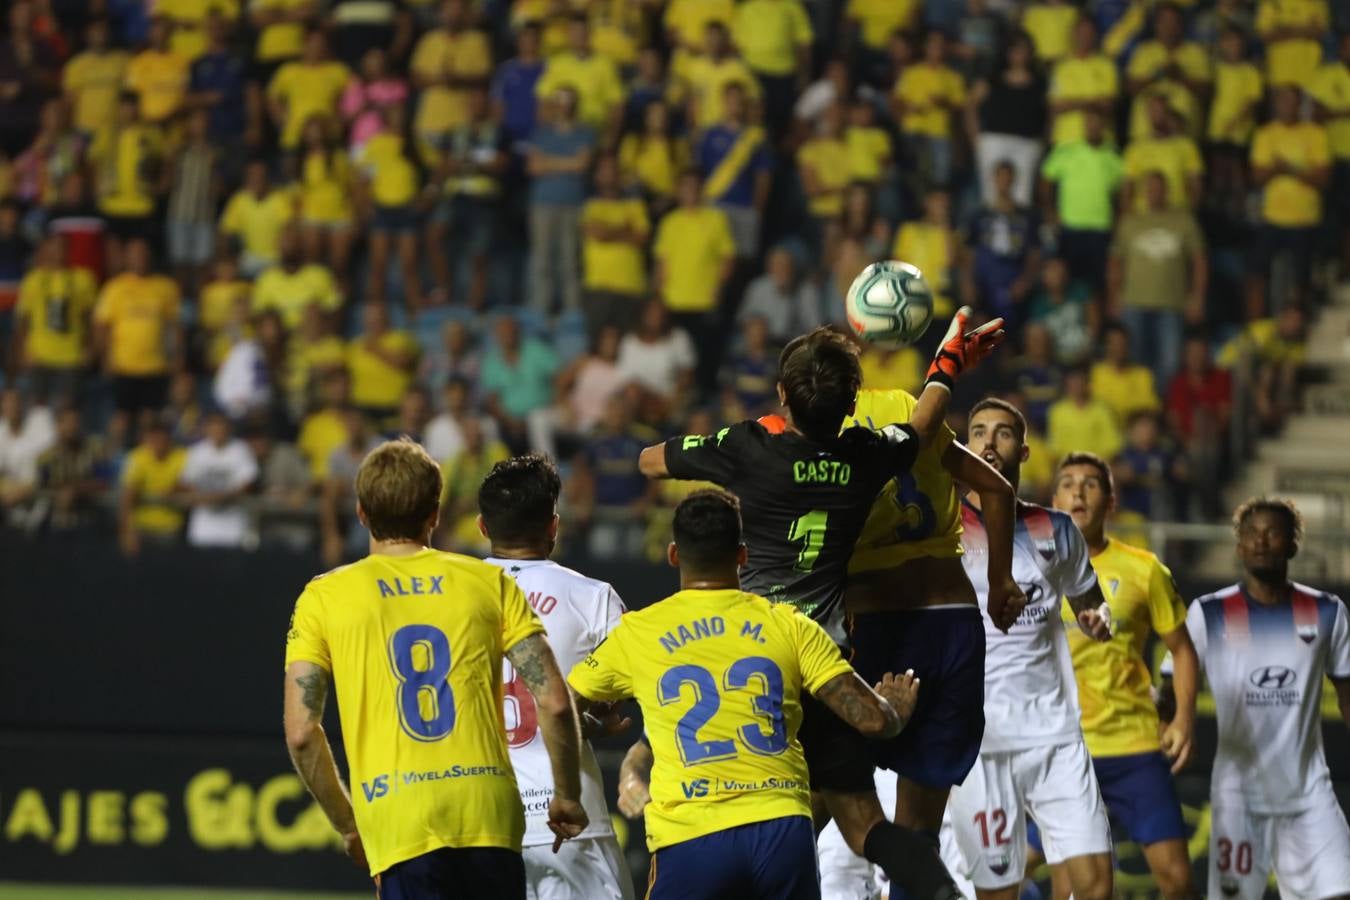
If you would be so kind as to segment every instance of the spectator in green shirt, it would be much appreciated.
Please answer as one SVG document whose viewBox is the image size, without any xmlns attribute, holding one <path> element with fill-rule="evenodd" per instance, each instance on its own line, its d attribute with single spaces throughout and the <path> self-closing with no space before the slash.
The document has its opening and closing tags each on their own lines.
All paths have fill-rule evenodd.
<svg viewBox="0 0 1350 900">
<path fill-rule="evenodd" d="M 503 440 L 514 453 L 523 452 L 528 446 L 527 419 L 531 414 L 548 408 L 553 403 L 553 380 L 558 367 L 557 356 L 549 345 L 535 338 L 522 337 L 520 323 L 508 314 L 499 317 L 494 324 L 495 345 L 484 357 L 481 368 L 479 385 L 487 412 L 497 421 Z"/>
<path fill-rule="evenodd" d="M 1204 238 L 1193 214 L 1186 208 L 1169 208 L 1165 175 L 1155 171 L 1146 175 L 1145 188 L 1148 206 L 1145 212 L 1127 214 L 1121 222 L 1111 246 L 1108 273 L 1108 318 L 1119 319 L 1133 338 L 1139 360 L 1153 371 L 1155 384 L 1166 384 L 1179 367 L 1185 323 L 1200 324 L 1204 321 L 1208 273 L 1208 262 Z"/>
<path fill-rule="evenodd" d="M 1046 220 L 1059 226 L 1059 253 L 1069 264 L 1071 277 L 1087 282 L 1099 296 L 1103 288 L 1110 237 L 1115 217 L 1114 200 L 1123 180 L 1124 167 L 1121 156 L 1107 140 L 1105 120 L 1098 111 L 1089 110 L 1084 113 L 1085 135 L 1083 140 L 1057 145 L 1042 165 L 1042 203 Z"/>
</svg>

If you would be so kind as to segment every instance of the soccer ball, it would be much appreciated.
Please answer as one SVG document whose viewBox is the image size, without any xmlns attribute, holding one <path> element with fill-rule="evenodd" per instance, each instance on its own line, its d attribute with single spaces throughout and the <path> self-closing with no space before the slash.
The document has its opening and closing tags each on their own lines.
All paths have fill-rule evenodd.
<svg viewBox="0 0 1350 900">
<path fill-rule="evenodd" d="M 932 293 L 921 271 L 911 264 L 894 259 L 870 264 L 857 276 L 848 289 L 845 300 L 847 319 L 854 332 L 863 340 L 886 349 L 895 349 L 914 343 L 925 333 L 933 318 L 933 300 Z"/>
</svg>

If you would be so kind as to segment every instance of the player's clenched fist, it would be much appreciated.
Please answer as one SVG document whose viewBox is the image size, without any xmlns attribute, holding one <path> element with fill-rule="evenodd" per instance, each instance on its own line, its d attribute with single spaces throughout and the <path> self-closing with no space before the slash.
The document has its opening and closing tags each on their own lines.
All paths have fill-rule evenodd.
<svg viewBox="0 0 1350 900">
<path fill-rule="evenodd" d="M 907 670 L 904 674 L 897 676 L 891 673 L 886 673 L 875 687 L 875 691 L 888 702 L 897 714 L 901 723 L 901 730 L 907 724 L 914 711 L 917 702 L 920 680 L 914 675 L 913 670 Z"/>
<path fill-rule="evenodd" d="M 646 807 L 651 801 L 650 784 L 644 779 L 634 776 L 630 776 L 621 780 L 618 796 L 618 809 L 626 818 L 633 819 L 641 817 Z"/>
<path fill-rule="evenodd" d="M 1091 639 L 1102 642 L 1109 641 L 1111 637 L 1111 614 L 1109 605 L 1104 601 L 1098 607 L 1082 610 L 1077 613 L 1077 622 L 1081 631 Z"/>
<path fill-rule="evenodd" d="M 582 805 L 576 800 L 561 798 L 556 795 L 550 800 L 548 826 L 555 836 L 552 851 L 557 854 L 563 842 L 579 835 L 589 825 L 589 819 Z"/>
<path fill-rule="evenodd" d="M 1021 614 L 1027 602 L 1026 595 L 1016 581 L 1009 577 L 1003 580 L 990 584 L 988 599 L 988 610 L 992 623 L 1006 634 Z"/>
</svg>

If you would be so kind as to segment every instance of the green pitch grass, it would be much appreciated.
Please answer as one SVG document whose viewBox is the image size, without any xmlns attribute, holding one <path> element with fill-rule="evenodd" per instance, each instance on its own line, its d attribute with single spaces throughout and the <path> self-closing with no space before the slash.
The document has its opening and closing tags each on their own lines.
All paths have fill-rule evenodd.
<svg viewBox="0 0 1350 900">
<path fill-rule="evenodd" d="M 0 882 L 0 900 L 358 900 L 370 900 L 374 893 L 346 894 L 281 892 L 266 890 L 222 890 L 193 888 L 32 885 Z"/>
</svg>

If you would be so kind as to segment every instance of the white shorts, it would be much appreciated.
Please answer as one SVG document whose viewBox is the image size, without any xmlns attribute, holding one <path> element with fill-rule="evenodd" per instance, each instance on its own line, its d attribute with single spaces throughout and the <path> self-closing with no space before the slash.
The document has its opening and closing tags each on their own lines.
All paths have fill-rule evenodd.
<svg viewBox="0 0 1350 900">
<path fill-rule="evenodd" d="M 832 820 L 820 834 L 817 841 L 822 900 L 880 900 L 887 895 L 889 888 L 888 880 L 883 870 L 850 851 L 836 824 Z M 952 840 L 949 819 L 944 817 L 941 835 L 941 858 L 965 898 L 975 899 L 974 887 L 960 872 L 960 859 Z M 892 818 L 896 805 L 897 775 L 890 771 L 877 769 L 874 775 L 879 800 L 888 819 Z"/>
<path fill-rule="evenodd" d="M 1047 861 L 1054 864 L 1079 856 L 1112 852 L 1109 821 L 1087 750 L 1081 739 L 1072 743 L 1007 752 L 982 753 L 963 784 L 954 790 L 948 805 L 956 843 L 967 875 L 979 888 L 991 890 L 1016 885 L 1023 880 L 1026 858 L 1028 815 L 1038 824 Z"/>
<path fill-rule="evenodd" d="M 528 900 L 633 900 L 633 882 L 621 849 L 614 836 L 577 839 L 564 842 L 557 854 L 553 854 L 551 845 L 523 848 Z"/>
<path fill-rule="evenodd" d="M 1317 793 L 1313 805 L 1299 813 L 1282 815 L 1249 812 L 1241 795 L 1216 794 L 1212 799 L 1207 895 L 1215 900 L 1259 900 L 1264 894 L 1268 876 L 1273 867 L 1282 899 L 1314 900 L 1350 894 L 1350 828 L 1332 790 Z"/>
</svg>

